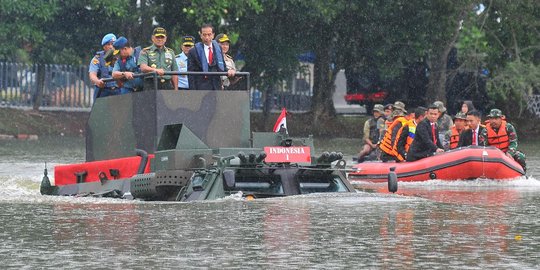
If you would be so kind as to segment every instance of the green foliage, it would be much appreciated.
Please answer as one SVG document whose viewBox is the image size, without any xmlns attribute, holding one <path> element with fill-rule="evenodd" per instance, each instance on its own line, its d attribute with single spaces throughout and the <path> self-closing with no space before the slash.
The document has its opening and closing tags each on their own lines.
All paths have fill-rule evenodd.
<svg viewBox="0 0 540 270">
<path fill-rule="evenodd" d="M 509 95 L 518 100 L 538 84 L 537 67 L 531 64 L 540 62 L 540 0 L 511 1 L 503 0 L 370 0 L 363 1 L 335 0 L 130 0 L 109 1 L 103 0 L 62 1 L 0 0 L 0 60 L 47 63 L 87 64 L 94 52 L 101 49 L 100 42 L 103 35 L 110 32 L 127 37 L 135 45 L 148 46 L 152 29 L 158 24 L 166 28 L 169 34 L 168 45 L 180 54 L 181 35 L 192 35 L 199 40 L 198 31 L 201 23 L 213 23 L 217 33 L 228 33 L 232 41 L 232 53 L 242 53 L 246 63 L 243 70 L 252 72 L 252 83 L 261 90 L 273 88 L 302 69 L 297 60 L 298 55 L 307 52 L 314 52 L 317 58 L 314 90 L 324 92 L 323 99 L 331 92 L 332 74 L 341 69 L 376 73 L 381 80 L 394 81 L 402 77 L 406 68 L 414 63 L 425 62 L 431 65 L 430 75 L 444 73 L 445 52 L 456 45 L 461 66 L 457 71 L 468 71 L 486 68 L 495 76 L 488 79 L 490 95 L 500 100 Z M 459 38 L 454 39 L 459 29 Z"/>
<path fill-rule="evenodd" d="M 115 1 L 95 0 L 77 1 L 73 0 L 65 1 L 41 1 L 19 0 L 17 1 L 0 1 L 0 40 L 3 45 L 0 49 L 0 59 L 6 60 L 17 61 L 28 59 L 33 62 L 44 63 L 81 63 L 85 56 L 93 54 L 89 49 L 94 44 L 98 44 L 103 35 L 115 29 L 109 26 L 117 23 L 125 14 L 128 0 Z M 30 57 L 20 56 L 21 49 Z M 87 50 L 79 50 L 83 47 Z"/>
<path fill-rule="evenodd" d="M 526 97 L 536 91 L 540 90 L 540 67 L 531 63 L 515 61 L 507 64 L 504 68 L 500 69 L 496 75 L 492 79 L 488 81 L 488 87 L 490 98 L 494 100 L 497 107 L 501 108 L 511 116 L 520 116 L 526 110 Z"/>
<path fill-rule="evenodd" d="M 470 69 L 487 68 L 493 76 L 487 80 L 487 89 L 489 97 L 496 103 L 497 107 L 503 108 L 506 112 L 515 116 L 521 115 L 525 109 L 527 97 L 532 94 L 534 89 L 540 86 L 539 66 L 533 64 L 535 60 L 535 54 L 540 53 L 540 37 L 539 33 L 540 9 L 540 2 L 527 0 L 523 1 L 515 1 L 493 0 L 491 1 L 479 1 L 477 8 L 470 13 L 467 21 L 463 26 L 458 44 L 460 59 L 463 69 Z"/>
<path fill-rule="evenodd" d="M 251 13 L 257 14 L 262 11 L 263 8 L 261 0 L 192 0 L 190 5 L 185 6 L 181 9 L 184 17 L 186 16 L 194 21 L 199 25 L 206 23 L 213 23 L 214 25 L 218 25 L 222 19 L 227 18 L 235 19 Z"/>
</svg>

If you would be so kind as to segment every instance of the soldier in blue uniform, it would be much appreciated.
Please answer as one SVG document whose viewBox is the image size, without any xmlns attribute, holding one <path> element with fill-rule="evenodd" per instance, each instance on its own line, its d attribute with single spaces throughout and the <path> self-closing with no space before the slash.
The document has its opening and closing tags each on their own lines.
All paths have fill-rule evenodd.
<svg viewBox="0 0 540 270">
<path fill-rule="evenodd" d="M 195 42 L 194 43 L 195 39 L 193 36 L 184 36 L 183 38 L 183 42 L 181 47 L 182 53 L 178 54 L 175 59 L 177 63 L 179 71 L 181 72 L 185 72 L 187 71 L 188 59 L 187 54 L 192 47 L 194 46 Z M 189 90 L 189 86 L 188 77 L 187 75 L 179 75 L 178 80 L 178 89 L 181 90 Z"/>
<path fill-rule="evenodd" d="M 108 61 L 106 60 L 106 56 L 107 52 L 111 53 L 113 49 L 113 44 L 116 40 L 116 35 L 109 33 L 103 37 L 101 44 L 104 50 L 96 52 L 96 55 L 92 59 L 89 66 L 89 77 L 90 81 L 94 84 L 94 99 L 100 97 L 104 97 L 112 95 L 116 95 L 120 93 L 116 81 L 106 82 L 108 83 L 103 82 L 103 79 L 112 78 L 112 71 L 114 64 L 114 60 Z"/>
<path fill-rule="evenodd" d="M 117 60 L 114 67 L 112 75 L 115 79 L 119 80 L 120 91 L 122 95 L 123 94 L 130 93 L 136 91 L 141 91 L 143 86 L 143 80 L 139 77 L 135 78 L 132 76 L 136 73 L 140 73 L 140 69 L 137 63 L 137 59 L 140 53 L 141 49 L 140 47 L 132 48 L 128 40 L 124 37 L 120 37 L 113 45 L 115 49 L 115 53 L 118 53 L 120 56 Z"/>
</svg>

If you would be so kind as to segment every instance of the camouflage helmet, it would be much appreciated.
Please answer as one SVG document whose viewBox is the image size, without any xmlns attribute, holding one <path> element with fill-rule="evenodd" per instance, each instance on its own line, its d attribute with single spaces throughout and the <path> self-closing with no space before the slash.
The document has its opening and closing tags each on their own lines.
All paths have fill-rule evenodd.
<svg viewBox="0 0 540 270">
<path fill-rule="evenodd" d="M 446 109 L 443 102 L 441 101 L 435 101 L 433 104 L 437 106 L 440 112 L 442 113 L 446 112 Z"/>
<path fill-rule="evenodd" d="M 384 106 L 381 104 L 375 104 L 372 111 L 376 111 L 382 113 L 384 113 Z"/>
<path fill-rule="evenodd" d="M 499 118 L 503 117 L 502 111 L 498 109 L 492 109 L 488 115 L 487 114 L 487 118 Z"/>
<path fill-rule="evenodd" d="M 400 101 L 396 101 L 393 106 L 394 106 L 394 111 L 399 110 L 400 110 L 404 113 L 408 113 L 407 112 L 405 108 L 405 104 L 404 103 Z"/>
</svg>

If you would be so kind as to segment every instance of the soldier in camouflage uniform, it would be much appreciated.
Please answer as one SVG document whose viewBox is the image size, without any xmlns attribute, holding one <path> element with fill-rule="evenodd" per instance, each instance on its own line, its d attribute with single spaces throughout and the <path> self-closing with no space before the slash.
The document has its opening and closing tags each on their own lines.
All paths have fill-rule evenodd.
<svg viewBox="0 0 540 270">
<path fill-rule="evenodd" d="M 384 109 L 383 105 L 379 104 L 375 104 L 373 110 L 373 117 L 371 117 L 365 121 L 363 131 L 363 138 L 364 144 L 358 156 L 358 163 L 363 162 L 365 157 L 372 153 L 372 152 L 378 148 L 379 140 L 381 132 L 385 127 L 385 121 L 383 117 Z"/>
<path fill-rule="evenodd" d="M 440 115 L 437 121 L 437 125 L 439 130 L 439 140 L 444 143 L 445 134 L 450 130 L 453 125 L 453 121 L 451 116 L 447 114 L 447 110 L 442 101 L 435 101 L 434 103 L 439 109 Z"/>
<path fill-rule="evenodd" d="M 158 75 L 158 89 L 169 90 L 178 89 L 178 75 L 164 75 L 164 71 L 178 71 L 178 67 L 175 58 L 175 54 L 173 50 L 164 46 L 167 40 L 166 31 L 163 27 L 156 27 L 153 32 L 152 39 L 153 45 L 145 48 L 141 51 L 138 63 L 142 72 L 145 73 L 156 72 Z M 147 76 L 144 81 L 144 90 L 154 89 L 154 80 L 152 76 Z"/>
<path fill-rule="evenodd" d="M 487 117 L 489 118 L 489 122 L 486 126 L 488 139 L 488 145 L 494 146 L 505 152 L 507 156 L 511 157 L 515 160 L 526 170 L 526 158 L 524 154 L 517 149 L 518 146 L 517 135 L 516 131 L 513 125 L 503 120 L 504 116 L 501 110 L 497 109 L 492 109 Z"/>
</svg>

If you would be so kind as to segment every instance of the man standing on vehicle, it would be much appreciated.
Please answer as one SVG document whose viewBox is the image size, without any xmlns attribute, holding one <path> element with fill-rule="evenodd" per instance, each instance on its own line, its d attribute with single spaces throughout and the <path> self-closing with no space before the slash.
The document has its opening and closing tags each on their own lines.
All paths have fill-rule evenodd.
<svg viewBox="0 0 540 270">
<path fill-rule="evenodd" d="M 178 67 L 174 58 L 175 54 L 173 50 L 165 46 L 167 39 L 167 34 L 165 29 L 161 27 L 156 27 L 153 32 L 152 39 L 153 45 L 145 48 L 141 51 L 138 63 L 142 72 L 147 73 L 155 72 L 158 76 L 158 89 L 165 90 L 176 90 L 178 87 L 178 75 L 164 75 L 164 72 L 169 71 L 178 71 Z M 154 89 L 154 76 L 149 76 L 144 78 L 144 89 L 147 90 Z"/>
<path fill-rule="evenodd" d="M 384 120 L 382 116 L 384 112 L 384 108 L 382 104 L 375 104 L 373 110 L 373 117 L 371 117 L 365 121 L 363 131 L 363 138 L 364 144 L 358 156 L 358 163 L 363 162 L 365 157 L 367 156 L 375 150 L 376 150 L 379 143 L 379 139 L 381 135 L 381 131 L 383 130 L 385 125 Z"/>
<path fill-rule="evenodd" d="M 487 117 L 491 120 L 489 122 L 486 126 L 487 132 L 487 137 L 488 145 L 497 147 L 502 151 L 508 156 L 511 157 L 522 166 L 525 171 L 526 169 L 526 158 L 524 154 L 517 149 L 518 144 L 516 131 L 512 124 L 508 123 L 507 121 L 503 120 L 504 115 L 503 115 L 501 110 L 497 109 L 492 109 Z"/>
<path fill-rule="evenodd" d="M 121 37 L 113 44 L 116 51 L 117 49 L 120 56 L 116 62 L 113 70 L 112 77 L 120 81 L 119 84 L 121 84 L 120 90 L 121 94 L 124 94 L 142 90 L 143 84 L 142 77 L 134 78 L 133 75 L 137 73 L 140 73 L 140 69 L 137 64 L 137 59 L 140 53 L 141 49 L 140 47 L 133 49 L 128 40 L 124 37 Z"/>
<path fill-rule="evenodd" d="M 224 61 L 223 54 L 220 46 L 217 41 L 214 40 L 214 29 L 212 25 L 208 24 L 203 24 L 200 29 L 199 33 L 202 41 L 195 44 L 195 45 L 188 53 L 188 71 L 201 72 L 226 72 L 228 71 Z M 190 90 L 222 90 L 222 83 L 219 75 L 212 76 L 210 75 L 189 75 L 188 77 Z M 231 74 L 232 77 L 235 74 Z"/>
<path fill-rule="evenodd" d="M 184 36 L 183 38 L 183 42 L 181 48 L 182 52 L 176 56 L 176 61 L 180 72 L 186 72 L 188 67 L 188 59 L 187 55 L 189 51 L 194 45 L 195 38 L 192 36 Z M 189 90 L 188 76 L 186 75 L 179 75 L 178 82 L 178 89 L 181 90 Z"/>
<path fill-rule="evenodd" d="M 439 116 L 439 108 L 436 104 L 431 104 L 428 108 L 427 114 L 425 119 L 420 122 L 416 128 L 415 137 L 407 154 L 407 161 L 414 161 L 422 159 L 434 155 L 434 153 L 439 153 L 444 152 L 443 147 L 438 137 L 437 120 Z"/>
<path fill-rule="evenodd" d="M 113 44 L 116 40 L 116 36 L 111 33 L 105 35 L 102 39 L 101 43 L 103 50 L 96 52 L 96 55 L 92 59 L 89 66 L 89 77 L 90 81 L 94 84 L 94 100 L 100 97 L 104 97 L 112 95 L 116 95 L 120 93 L 117 85 L 116 81 L 112 81 L 105 83 L 102 79 L 112 78 L 112 73 L 114 62 L 112 61 L 106 61 L 106 56 L 107 52 L 112 55 Z"/>
</svg>

